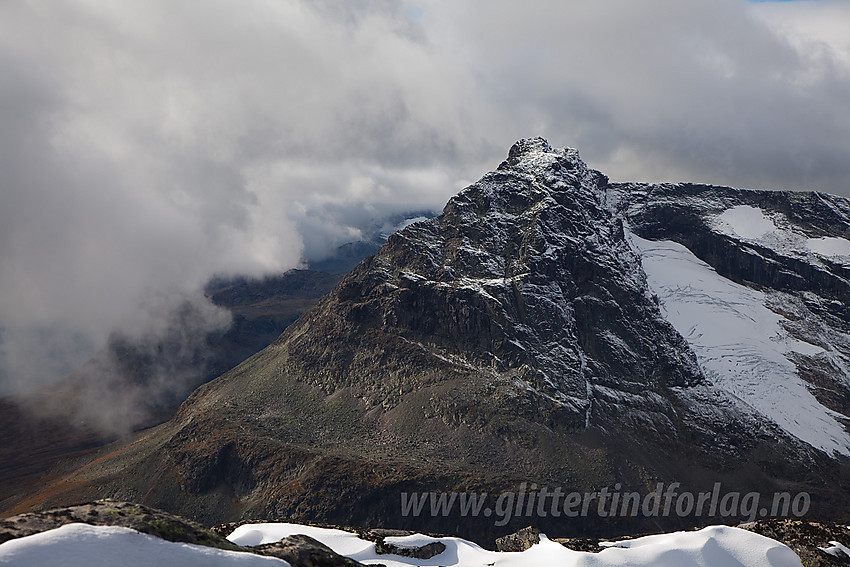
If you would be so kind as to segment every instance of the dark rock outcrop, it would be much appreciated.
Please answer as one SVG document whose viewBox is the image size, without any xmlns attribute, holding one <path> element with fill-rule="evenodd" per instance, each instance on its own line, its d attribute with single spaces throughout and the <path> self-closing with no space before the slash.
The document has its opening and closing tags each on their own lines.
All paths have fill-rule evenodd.
<svg viewBox="0 0 850 567">
<path fill-rule="evenodd" d="M 379 554 L 390 554 L 419 559 L 429 559 L 444 552 L 446 548 L 445 544 L 439 541 L 435 541 L 419 546 L 409 546 L 392 543 L 383 539 L 376 544 L 376 552 Z"/>
<path fill-rule="evenodd" d="M 252 548 L 255 552 L 285 560 L 293 567 L 360 567 L 364 564 L 340 555 L 324 544 L 306 535 L 297 534 L 285 538 L 278 542 L 259 546 Z"/>
<path fill-rule="evenodd" d="M 524 551 L 536 544 L 540 543 L 540 531 L 534 527 L 528 526 L 514 533 L 496 539 L 496 549 L 501 552 L 519 552 Z"/>
</svg>

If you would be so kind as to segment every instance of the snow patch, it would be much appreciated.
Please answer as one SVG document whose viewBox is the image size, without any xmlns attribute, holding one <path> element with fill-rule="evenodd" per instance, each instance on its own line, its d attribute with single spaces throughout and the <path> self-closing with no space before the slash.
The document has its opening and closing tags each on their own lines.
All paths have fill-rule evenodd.
<svg viewBox="0 0 850 567">
<path fill-rule="evenodd" d="M 441 539 L 421 534 L 414 534 L 407 536 L 396 536 L 386 537 L 384 541 L 397 547 L 407 549 L 413 549 L 425 546 L 439 541 Z"/>
<path fill-rule="evenodd" d="M 124 527 L 108 526 L 95 526 L 79 523 L 72 523 L 44 532 L 8 541 L 0 545 L 0 566 L 77 567 L 148 567 L 154 565 L 162 567 L 288 567 L 288 563 L 277 558 L 265 557 L 245 552 L 236 552 L 189 544 L 171 542 Z"/>
<path fill-rule="evenodd" d="M 793 225 L 780 213 L 767 214 L 761 209 L 747 205 L 739 205 L 728 209 L 712 218 L 709 223 L 714 230 L 723 234 L 763 246 L 783 255 L 805 258 L 814 263 L 819 263 L 819 256 L 850 264 L 850 240 L 837 237 L 826 237 L 808 238 L 802 229 Z"/>
<path fill-rule="evenodd" d="M 850 243 L 847 239 L 834 237 L 823 237 L 819 238 L 811 238 L 807 240 L 807 247 L 816 254 L 826 257 L 850 257 Z"/>
<path fill-rule="evenodd" d="M 837 541 L 830 541 L 828 547 L 818 547 L 823 551 L 828 554 L 843 560 L 850 560 L 850 549 L 845 546 Z"/>
<path fill-rule="evenodd" d="M 772 218 L 768 217 L 761 209 L 745 205 L 741 205 L 728 209 L 716 217 L 716 220 L 725 225 L 731 232 L 740 237 L 746 239 L 759 239 L 770 233 L 775 233 L 779 230 Z"/>
</svg>

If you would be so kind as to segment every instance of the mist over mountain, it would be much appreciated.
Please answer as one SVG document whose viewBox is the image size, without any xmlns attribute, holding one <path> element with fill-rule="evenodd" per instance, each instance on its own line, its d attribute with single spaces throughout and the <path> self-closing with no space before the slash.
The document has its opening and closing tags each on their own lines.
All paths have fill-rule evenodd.
<svg viewBox="0 0 850 567">
<path fill-rule="evenodd" d="M 164 2 L 140 2 L 107 7 L 71 0 L 55 11 L 30 2 L 10 0 L 0 5 L 0 115 L 4 126 L 0 140 L 0 393 L 36 387 L 65 376 L 107 346 L 112 335 L 150 335 L 150 325 L 167 335 L 171 316 L 185 302 L 203 303 L 202 289 L 214 275 L 274 276 L 362 237 L 368 222 L 409 210 L 437 208 L 503 156 L 505 141 L 533 134 L 580 146 L 586 158 L 614 179 L 660 181 L 698 179 L 716 184 L 786 189 L 818 189 L 846 195 L 850 133 L 847 29 L 850 13 L 845 1 L 761 2 L 704 0 L 682 5 L 660 0 L 625 6 L 612 0 L 552 6 L 550 2 L 498 3 L 302 1 L 242 5 L 191 0 L 177 10 Z"/>
<path fill-rule="evenodd" d="M 270 344 L 284 329 L 310 307 L 364 257 L 375 252 L 397 228 L 436 214 L 428 211 L 415 211 L 372 220 L 360 230 L 363 238 L 308 259 L 304 269 L 293 269 L 278 275 L 259 278 L 245 276 L 212 278 L 201 294 L 186 298 L 180 303 L 147 304 L 146 317 L 158 323 L 144 328 L 142 320 L 133 333 L 113 333 L 104 347 L 76 367 L 63 368 L 49 384 L 0 398 L 0 458 L 4 481 L 0 486 L 0 508 L 6 498 L 32 486 L 55 467 L 59 460 L 112 441 L 135 430 L 166 421 L 197 386 L 221 374 Z M 50 340 L 34 341 L 32 358 L 54 356 L 34 348 Z"/>
<path fill-rule="evenodd" d="M 850 17 L 848 0 L 437 1 L 433 0 L 131 0 L 124 2 L 2 0 L 0 10 L 0 515 L 0 562 L 88 564 L 100 560 L 171 564 L 227 561 L 225 553 L 180 549 L 126 528 L 190 543 L 214 535 L 171 513 L 206 524 L 222 536 L 244 521 L 294 522 L 242 527 L 216 545 L 279 557 L 291 564 L 589 564 L 837 566 L 850 556 Z M 591 551 L 605 538 L 741 522 L 792 549 L 727 526 L 612 543 L 603 555 L 567 551 L 537 528 Z M 441 534 L 463 536 L 486 546 L 502 536 L 498 554 Z M 104 526 L 66 526 L 56 534 L 33 533 L 78 520 Z M 243 555 L 234 562 L 269 563 L 273 558 Z"/>
</svg>

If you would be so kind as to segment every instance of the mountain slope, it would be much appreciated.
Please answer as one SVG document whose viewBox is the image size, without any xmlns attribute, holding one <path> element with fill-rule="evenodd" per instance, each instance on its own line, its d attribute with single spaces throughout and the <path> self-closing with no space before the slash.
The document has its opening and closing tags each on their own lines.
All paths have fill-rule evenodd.
<svg viewBox="0 0 850 567">
<path fill-rule="evenodd" d="M 608 486 L 651 493 L 659 482 L 677 482 L 694 491 L 710 490 L 718 481 L 730 490 L 811 492 L 813 511 L 836 517 L 848 502 L 846 442 L 838 412 L 845 400 L 843 390 L 814 397 L 829 405 L 830 438 L 808 438 L 720 378 L 702 346 L 672 313 L 676 288 L 652 267 L 662 245 L 641 239 L 679 240 L 732 282 L 766 285 L 775 274 L 784 305 L 802 305 L 830 322 L 834 369 L 812 348 L 792 357 L 800 376 L 811 382 L 846 382 L 842 367 L 842 276 L 834 261 L 827 271 L 794 257 L 777 268 L 761 250 L 767 268 L 749 259 L 751 245 L 729 239 L 705 218 L 703 189 L 669 188 L 668 209 L 658 205 L 655 186 L 611 185 L 603 175 L 587 167 L 573 149 L 558 150 L 539 139 L 518 141 L 500 167 L 450 200 L 439 217 L 413 224 L 393 235 L 374 256 L 366 259 L 266 349 L 194 393 L 171 421 L 109 451 L 23 504 L 42 505 L 103 496 L 139 501 L 210 522 L 245 516 L 411 527 L 486 539 L 530 522 L 520 516 L 503 527 L 487 517 L 464 518 L 457 512 L 410 517 L 399 510 L 400 493 L 423 490 L 484 490 L 492 494 L 527 483 L 588 492 Z M 536 517 L 535 524 L 557 523 L 565 533 L 584 534 L 708 523 L 705 517 L 604 517 L 591 515 L 564 525 L 564 518 Z M 804 319 L 785 318 L 782 330 L 815 347 Z M 717 215 L 752 194 L 717 191 Z M 819 299 L 806 303 L 804 280 L 817 277 Z"/>
<path fill-rule="evenodd" d="M 274 341 L 287 326 L 332 288 L 341 276 L 309 270 L 291 270 L 281 275 L 260 280 L 215 281 L 209 285 L 207 292 L 214 304 L 231 312 L 232 324 L 226 329 L 204 332 L 176 316 L 170 334 L 151 340 L 113 337 L 106 349 L 74 374 L 48 386 L 22 394 L 0 398 L 0 512 L 13 508 L 15 502 L 52 475 L 61 459 L 84 459 L 87 452 L 113 441 L 123 433 L 162 422 L 172 417 L 181 402 L 200 384 L 214 378 Z"/>
<path fill-rule="evenodd" d="M 165 421 L 173 416 L 179 405 L 199 385 L 220 375 L 273 342 L 286 327 L 324 295 L 358 262 L 378 250 L 393 229 L 437 214 L 429 211 L 412 211 L 376 220 L 360 229 L 365 239 L 344 244 L 322 257 L 313 259 L 306 269 L 292 269 L 282 274 L 256 279 L 241 277 L 211 279 L 204 291 L 213 304 L 229 312 L 231 322 L 223 328 L 210 329 L 196 305 L 186 303 L 169 315 L 169 329 L 160 336 L 132 337 L 113 335 L 108 345 L 83 367 L 63 379 L 32 391 L 0 398 L 0 512 L 14 508 L 15 504 L 31 487 L 46 482 L 62 459 L 84 459 L 87 452 L 113 441 L 122 434 Z"/>
</svg>

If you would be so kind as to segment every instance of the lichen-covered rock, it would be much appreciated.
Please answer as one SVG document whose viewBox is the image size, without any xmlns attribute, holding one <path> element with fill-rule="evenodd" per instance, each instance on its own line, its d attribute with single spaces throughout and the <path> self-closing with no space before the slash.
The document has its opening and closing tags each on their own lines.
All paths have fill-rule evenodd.
<svg viewBox="0 0 850 567">
<path fill-rule="evenodd" d="M 129 528 L 170 541 L 188 543 L 231 550 L 242 549 L 218 534 L 184 518 L 139 504 L 104 499 L 95 502 L 62 508 L 21 514 L 0 521 L 0 543 L 16 538 L 26 536 L 57 528 L 68 523 L 82 523 L 105 526 L 120 526 Z"/>
<path fill-rule="evenodd" d="M 808 567 L 844 567 L 850 563 L 850 558 L 842 557 L 843 553 L 837 550 L 833 555 L 824 550 L 830 548 L 830 542 L 838 542 L 850 549 L 850 529 L 845 523 L 821 522 L 802 519 L 772 519 L 770 520 L 759 520 L 743 524 L 739 527 L 782 542 L 793 550 L 800 558 L 803 564 Z"/>
<path fill-rule="evenodd" d="M 514 533 L 496 539 L 496 547 L 499 552 L 519 552 L 524 551 L 536 544 L 540 543 L 540 531 L 534 527 L 528 526 Z"/>
<path fill-rule="evenodd" d="M 382 540 L 375 545 L 377 554 L 391 554 L 419 559 L 429 559 L 444 552 L 446 548 L 445 544 L 439 541 L 433 541 L 423 545 L 411 546 L 396 544 Z"/>
</svg>

